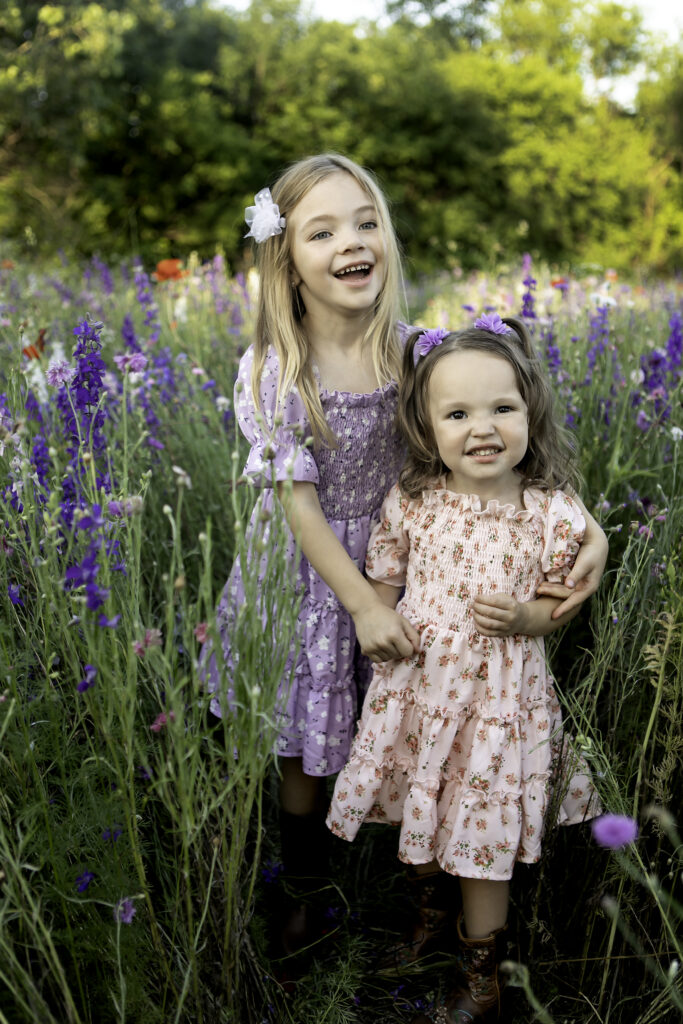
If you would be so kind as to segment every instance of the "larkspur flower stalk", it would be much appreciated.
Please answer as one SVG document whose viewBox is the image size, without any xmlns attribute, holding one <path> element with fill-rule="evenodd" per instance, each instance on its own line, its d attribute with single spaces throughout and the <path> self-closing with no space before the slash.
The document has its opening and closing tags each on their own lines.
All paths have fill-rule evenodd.
<svg viewBox="0 0 683 1024">
<path fill-rule="evenodd" d="M 156 345 L 161 333 L 161 325 L 159 317 L 159 310 L 153 295 L 150 280 L 141 263 L 137 262 L 134 266 L 134 281 L 136 289 L 136 298 L 145 313 L 144 326 L 149 329 L 148 346 Z"/>
<path fill-rule="evenodd" d="M 532 260 L 530 254 L 526 253 L 523 258 L 523 266 L 524 276 L 523 283 L 526 289 L 523 295 L 522 303 L 521 316 L 525 321 L 532 321 L 537 319 L 537 315 L 535 309 L 535 302 L 534 293 L 537 283 L 536 279 L 532 275 Z M 527 324 L 528 329 L 533 333 L 533 325 L 528 323 Z"/>
</svg>

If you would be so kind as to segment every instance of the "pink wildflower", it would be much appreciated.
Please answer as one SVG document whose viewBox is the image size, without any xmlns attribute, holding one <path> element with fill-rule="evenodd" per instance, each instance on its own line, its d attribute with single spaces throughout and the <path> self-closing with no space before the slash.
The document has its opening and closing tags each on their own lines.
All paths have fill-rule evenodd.
<svg viewBox="0 0 683 1024">
<path fill-rule="evenodd" d="M 200 643 L 205 643 L 208 633 L 208 625 L 205 621 L 197 624 L 193 631 L 195 636 Z"/>
<path fill-rule="evenodd" d="M 151 731 L 158 733 L 167 725 L 169 721 L 175 721 L 175 713 L 171 710 L 167 716 L 166 712 L 161 712 L 157 717 L 150 727 Z"/>
</svg>

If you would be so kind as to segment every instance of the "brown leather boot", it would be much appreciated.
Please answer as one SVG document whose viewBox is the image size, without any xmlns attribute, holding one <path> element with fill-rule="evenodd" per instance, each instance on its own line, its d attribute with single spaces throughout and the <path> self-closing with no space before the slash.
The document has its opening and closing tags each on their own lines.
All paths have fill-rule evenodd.
<svg viewBox="0 0 683 1024">
<path fill-rule="evenodd" d="M 482 939 L 469 939 L 462 934 L 463 914 L 458 917 L 457 928 L 465 983 L 455 989 L 428 1015 L 422 1014 L 412 1020 L 411 1024 L 493 1024 L 500 1019 L 500 1000 L 501 992 L 498 977 L 498 966 L 501 956 L 502 937 L 507 925 Z"/>
<path fill-rule="evenodd" d="M 410 872 L 408 881 L 415 910 L 411 924 L 403 940 L 390 948 L 378 963 L 378 970 L 385 974 L 396 973 L 415 963 L 428 954 L 439 951 L 440 942 L 447 930 L 447 926 L 452 917 L 451 907 L 458 894 L 456 878 L 437 868 L 427 873 Z"/>
</svg>

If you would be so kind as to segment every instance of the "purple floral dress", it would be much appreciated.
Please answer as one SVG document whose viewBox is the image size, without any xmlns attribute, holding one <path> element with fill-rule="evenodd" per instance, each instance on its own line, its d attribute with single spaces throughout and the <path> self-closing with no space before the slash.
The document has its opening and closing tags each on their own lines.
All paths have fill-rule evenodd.
<svg viewBox="0 0 683 1024">
<path fill-rule="evenodd" d="M 397 386 L 392 382 L 367 395 L 319 389 L 326 421 L 339 440 L 338 447 L 313 450 L 303 444 L 312 433 L 299 391 L 293 387 L 277 409 L 279 425 L 275 429 L 279 361 L 272 347 L 268 352 L 260 383 L 261 410 L 266 423 L 260 425 L 251 395 L 251 375 L 254 352 L 251 346 L 240 361 L 235 391 L 235 409 L 240 428 L 252 446 L 244 472 L 264 487 L 251 517 L 252 529 L 260 512 L 273 506 L 274 495 L 271 484 L 273 466 L 276 479 L 315 483 L 321 507 L 332 530 L 362 573 L 371 529 L 377 521 L 383 499 L 397 478 L 405 452 L 395 426 Z M 356 650 L 355 626 L 349 614 L 302 554 L 295 575 L 303 594 L 298 624 L 300 645 L 291 686 L 283 689 L 279 718 L 281 731 L 276 747 L 281 756 L 302 757 L 304 773 L 316 776 L 335 775 L 347 761 L 356 718 L 359 693 L 370 674 L 369 662 Z M 245 598 L 240 566 L 235 563 L 217 609 L 227 669 L 231 666 L 230 629 L 233 612 Z M 210 709 L 220 717 L 227 701 L 218 699 L 219 673 L 208 645 L 202 653 L 202 670 L 209 690 L 214 694 Z M 292 561 L 296 557 L 294 539 L 290 535 L 289 552 Z"/>
</svg>

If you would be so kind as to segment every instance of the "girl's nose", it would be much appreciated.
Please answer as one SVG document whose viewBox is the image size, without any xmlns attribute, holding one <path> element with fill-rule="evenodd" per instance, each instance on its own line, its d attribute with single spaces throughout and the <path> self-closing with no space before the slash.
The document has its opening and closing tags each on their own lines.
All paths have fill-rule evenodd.
<svg viewBox="0 0 683 1024">
<path fill-rule="evenodd" d="M 471 433 L 477 436 L 486 436 L 495 432 L 495 429 L 490 418 L 488 417 L 482 417 L 475 420 L 471 425 Z"/>
<path fill-rule="evenodd" d="M 364 242 L 361 235 L 353 228 L 342 229 L 338 237 L 339 251 L 344 252 L 353 251 L 364 247 Z"/>
</svg>

